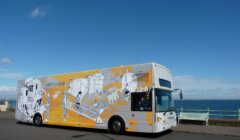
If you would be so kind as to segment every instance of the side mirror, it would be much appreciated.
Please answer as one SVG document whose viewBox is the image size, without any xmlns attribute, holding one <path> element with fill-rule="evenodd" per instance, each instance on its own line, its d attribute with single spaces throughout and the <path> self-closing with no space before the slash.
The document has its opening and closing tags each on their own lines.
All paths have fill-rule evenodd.
<svg viewBox="0 0 240 140">
<path fill-rule="evenodd" d="M 182 90 L 180 90 L 180 99 L 183 100 L 183 97 Z"/>
<path fill-rule="evenodd" d="M 173 89 L 173 93 L 174 92 L 179 90 L 180 91 L 179 94 L 181 101 L 183 98 L 182 90 L 180 89 Z"/>
</svg>

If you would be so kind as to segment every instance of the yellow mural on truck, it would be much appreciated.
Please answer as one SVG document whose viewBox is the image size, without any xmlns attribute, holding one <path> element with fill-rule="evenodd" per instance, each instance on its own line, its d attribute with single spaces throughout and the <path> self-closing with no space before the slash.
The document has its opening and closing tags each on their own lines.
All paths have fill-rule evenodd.
<svg viewBox="0 0 240 140">
<path fill-rule="evenodd" d="M 16 108 L 16 119 L 19 121 L 32 123 L 37 126 L 44 124 L 70 126 L 92 128 L 108 129 L 114 133 L 120 133 L 125 131 L 140 132 L 159 132 L 177 125 L 173 120 L 176 119 L 176 115 L 174 111 L 167 111 L 174 115 L 171 115 L 172 119 L 167 123 L 172 122 L 171 126 L 166 126 L 162 129 L 156 128 L 158 123 L 161 125 L 167 122 L 156 122 L 155 118 L 158 117 L 166 118 L 166 113 L 162 115 L 156 112 L 155 108 L 161 107 L 161 104 L 159 105 L 155 103 L 157 97 L 154 93 L 154 88 L 162 89 L 159 83 L 159 78 L 167 81 L 171 84 L 172 79 L 168 69 L 160 65 L 153 63 L 146 63 L 148 64 L 130 65 L 98 70 L 94 70 L 49 76 L 38 78 L 28 78 L 18 82 L 18 92 Z M 167 97 L 171 97 L 172 87 L 163 87 L 165 91 L 169 91 Z M 163 76 L 156 74 L 162 71 Z M 172 103 L 172 99 L 169 99 L 168 103 Z"/>
</svg>

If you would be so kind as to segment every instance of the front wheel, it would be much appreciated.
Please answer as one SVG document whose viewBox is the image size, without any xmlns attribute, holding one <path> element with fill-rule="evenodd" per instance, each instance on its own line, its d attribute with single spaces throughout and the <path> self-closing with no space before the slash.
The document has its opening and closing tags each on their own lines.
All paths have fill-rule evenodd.
<svg viewBox="0 0 240 140">
<path fill-rule="evenodd" d="M 40 114 L 36 114 L 33 119 L 33 124 L 36 126 L 40 127 L 42 124 L 42 118 Z"/>
<path fill-rule="evenodd" d="M 110 126 L 110 132 L 116 134 L 122 134 L 124 131 L 124 124 L 121 120 L 117 119 L 115 119 L 111 121 Z"/>
</svg>

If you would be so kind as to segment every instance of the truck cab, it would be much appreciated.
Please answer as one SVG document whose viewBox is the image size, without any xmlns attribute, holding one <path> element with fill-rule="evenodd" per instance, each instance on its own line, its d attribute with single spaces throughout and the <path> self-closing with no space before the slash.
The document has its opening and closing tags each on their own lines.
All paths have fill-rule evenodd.
<svg viewBox="0 0 240 140">
<path fill-rule="evenodd" d="M 174 109 L 174 102 L 172 97 L 172 93 L 174 90 L 172 87 L 172 76 L 169 69 L 161 65 L 154 63 L 153 64 L 153 86 L 152 90 L 153 94 L 152 95 L 154 100 L 152 100 L 154 117 L 153 120 L 154 121 L 153 132 L 160 132 L 171 128 L 176 126 L 177 124 L 176 117 L 176 113 Z"/>
</svg>

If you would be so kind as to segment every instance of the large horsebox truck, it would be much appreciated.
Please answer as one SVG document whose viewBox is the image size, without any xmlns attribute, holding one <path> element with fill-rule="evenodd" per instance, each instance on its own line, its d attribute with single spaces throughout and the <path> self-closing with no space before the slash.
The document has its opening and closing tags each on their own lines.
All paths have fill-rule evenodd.
<svg viewBox="0 0 240 140">
<path fill-rule="evenodd" d="M 173 104 L 172 93 L 173 92 L 179 89 L 172 89 L 172 76 L 168 68 L 155 63 L 148 63 L 146 64 L 142 64 L 116 67 L 104 69 L 79 72 L 49 76 L 38 78 L 27 78 L 18 82 L 17 94 L 16 112 L 15 116 L 18 122 L 23 122 L 32 123 L 37 126 L 41 126 L 43 124 L 65 126 L 69 126 L 89 128 L 106 129 L 113 133 L 132 132 L 158 133 L 177 126 L 176 115 Z"/>
</svg>

